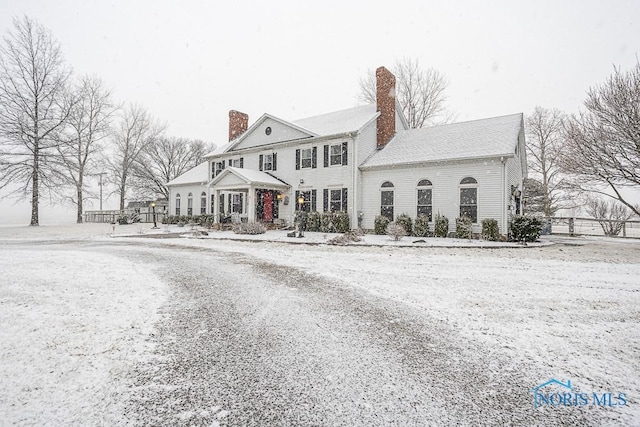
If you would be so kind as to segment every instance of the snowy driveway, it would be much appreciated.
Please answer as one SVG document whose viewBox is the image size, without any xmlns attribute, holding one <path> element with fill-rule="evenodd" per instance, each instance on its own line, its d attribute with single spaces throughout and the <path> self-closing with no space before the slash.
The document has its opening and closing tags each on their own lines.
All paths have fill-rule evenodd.
<svg viewBox="0 0 640 427">
<path fill-rule="evenodd" d="M 597 254 L 580 261 L 558 259 L 559 249 L 481 251 L 389 249 L 373 248 L 296 247 L 280 244 L 189 240 L 109 239 L 71 242 L 46 249 L 52 253 L 72 251 L 99 256 L 115 265 L 134 265 L 150 279 L 160 278 L 169 290 L 154 330 L 145 336 L 151 341 L 130 362 L 126 377 L 107 398 L 122 415 L 121 422 L 152 425 L 453 425 L 509 424 L 514 425 L 599 425 L 603 422 L 630 422 L 638 411 L 638 264 L 627 259 L 620 263 L 601 263 Z M 533 408 L 530 389 L 550 376 L 569 376 L 589 387 L 606 379 L 608 388 L 624 386 L 631 396 L 631 406 L 618 410 L 566 407 Z M 125 294 L 152 289 L 138 273 L 118 291 Z M 503 275 L 522 254 L 525 263 L 515 274 L 517 286 Z M 600 337 L 613 325 L 619 327 L 618 338 Z M 548 343 L 549 352 L 535 348 L 534 342 Z M 84 408 L 89 423 L 99 421 L 100 414 L 89 415 Z M 585 307 L 570 307 L 573 299 L 583 300 Z M 590 334 L 595 334 L 590 343 L 576 343 Z M 596 330 L 587 332 L 577 329 L 580 323 Z M 555 360 L 565 348 L 565 360 Z M 80 410 L 67 401 L 69 411 Z M 112 378 L 103 387 L 115 387 Z M 51 276 L 61 275 L 52 267 Z"/>
</svg>

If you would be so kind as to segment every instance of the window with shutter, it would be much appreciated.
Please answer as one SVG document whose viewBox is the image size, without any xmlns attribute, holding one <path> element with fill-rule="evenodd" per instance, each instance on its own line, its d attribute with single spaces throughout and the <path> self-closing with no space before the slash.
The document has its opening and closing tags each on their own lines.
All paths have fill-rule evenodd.
<svg viewBox="0 0 640 427">
<path fill-rule="evenodd" d="M 312 168 L 313 164 L 313 151 L 312 147 L 307 149 L 302 149 L 300 150 L 301 166 L 302 169 L 308 168 Z"/>
</svg>

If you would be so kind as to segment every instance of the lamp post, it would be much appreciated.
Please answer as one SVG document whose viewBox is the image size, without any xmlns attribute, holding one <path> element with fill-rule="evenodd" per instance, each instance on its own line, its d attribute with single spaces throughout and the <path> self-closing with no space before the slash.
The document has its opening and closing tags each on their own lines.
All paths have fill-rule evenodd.
<svg viewBox="0 0 640 427">
<path fill-rule="evenodd" d="M 304 196 L 300 195 L 297 200 L 298 205 L 299 209 L 298 210 L 299 214 L 298 235 L 299 238 L 304 237 L 304 236 L 303 232 L 306 227 L 306 218 L 304 210 L 303 212 L 303 208 L 304 200 L 305 202 Z"/>
<path fill-rule="evenodd" d="M 155 201 L 151 203 L 152 210 L 153 214 L 153 220 L 154 224 L 153 229 L 157 229 L 158 228 L 157 226 L 156 217 L 156 213 L 155 209 L 156 205 Z"/>
</svg>

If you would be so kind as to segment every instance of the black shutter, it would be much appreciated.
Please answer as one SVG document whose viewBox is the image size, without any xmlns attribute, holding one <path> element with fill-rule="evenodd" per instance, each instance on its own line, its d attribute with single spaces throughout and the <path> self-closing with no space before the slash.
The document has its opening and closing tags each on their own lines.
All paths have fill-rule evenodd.
<svg viewBox="0 0 640 427">
<path fill-rule="evenodd" d="M 227 194 L 228 202 L 228 211 L 227 211 L 230 215 L 232 212 L 232 194 Z"/>
<path fill-rule="evenodd" d="M 273 153 L 272 158 L 272 171 L 276 171 L 277 169 L 277 153 Z"/>
<path fill-rule="evenodd" d="M 239 167 L 242 168 L 243 168 L 243 159 L 241 156 L 239 163 Z"/>
<path fill-rule="evenodd" d="M 264 202 L 263 191 L 261 190 L 256 190 L 256 217 L 258 220 L 262 220 L 264 211 Z"/>
<path fill-rule="evenodd" d="M 324 145 L 324 167 L 329 167 L 329 145 Z"/>
<path fill-rule="evenodd" d="M 263 155 L 261 155 L 263 154 L 259 155 L 259 170 L 262 171 L 263 169 Z"/>
<path fill-rule="evenodd" d="M 239 196 L 239 200 L 240 204 L 239 207 L 239 212 L 237 213 L 242 214 L 243 212 L 243 196 L 242 192 Z"/>
<path fill-rule="evenodd" d="M 348 143 L 349 142 L 343 142 L 342 145 L 342 165 L 347 165 Z"/>
<path fill-rule="evenodd" d="M 323 212 L 327 212 L 329 209 L 329 191 L 328 189 L 324 189 L 323 192 Z"/>
<path fill-rule="evenodd" d="M 312 168 L 317 168 L 317 147 L 314 146 L 312 149 Z"/>
<path fill-rule="evenodd" d="M 297 149 L 296 152 L 295 157 L 296 155 L 296 170 L 300 170 L 300 149 Z"/>
<path fill-rule="evenodd" d="M 314 189 L 312 190 L 311 191 L 311 207 L 310 211 L 316 211 L 316 195 L 317 191 Z"/>
<path fill-rule="evenodd" d="M 219 198 L 218 209 L 218 210 L 220 214 L 224 214 L 224 194 L 220 194 Z M 222 220 L 222 218 L 219 219 Z"/>
<path fill-rule="evenodd" d="M 347 193 L 347 188 L 342 188 L 342 211 L 347 211 L 348 198 Z"/>
<path fill-rule="evenodd" d="M 221 163 L 221 170 L 224 170 L 225 168 L 225 163 L 223 160 Z"/>
<path fill-rule="evenodd" d="M 295 193 L 295 201 L 294 199 L 295 209 L 296 211 L 299 210 L 300 206 L 299 202 L 298 204 L 298 200 L 300 193 L 300 191 L 296 190 Z"/>
<path fill-rule="evenodd" d="M 232 159 L 229 159 L 228 161 L 228 165 L 231 166 L 232 166 Z"/>
</svg>

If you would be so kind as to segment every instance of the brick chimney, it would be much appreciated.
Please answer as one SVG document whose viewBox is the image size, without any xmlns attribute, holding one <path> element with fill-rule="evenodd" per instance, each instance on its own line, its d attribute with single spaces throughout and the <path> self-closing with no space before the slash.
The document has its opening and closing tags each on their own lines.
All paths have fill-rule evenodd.
<svg viewBox="0 0 640 427">
<path fill-rule="evenodd" d="M 395 99 L 395 84 L 396 80 L 394 75 L 384 67 L 379 67 L 376 71 L 376 92 L 377 110 L 380 114 L 377 119 L 376 125 L 377 135 L 377 149 L 381 149 L 385 147 L 387 143 L 391 140 L 395 133 Z"/>
<path fill-rule="evenodd" d="M 248 128 L 248 120 L 249 118 L 247 114 L 233 110 L 229 110 L 229 142 L 235 139 L 244 133 Z"/>
</svg>

